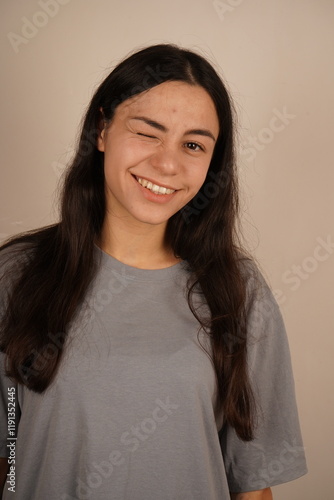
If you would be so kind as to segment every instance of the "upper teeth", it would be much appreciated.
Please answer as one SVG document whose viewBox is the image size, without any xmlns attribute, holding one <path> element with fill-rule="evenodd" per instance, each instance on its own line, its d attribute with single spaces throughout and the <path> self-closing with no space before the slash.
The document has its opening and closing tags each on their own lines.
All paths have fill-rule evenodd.
<svg viewBox="0 0 334 500">
<path fill-rule="evenodd" d="M 171 194 L 176 191 L 175 190 L 166 188 L 152 183 L 152 182 L 146 180 L 139 177 L 136 177 L 137 181 L 144 187 L 150 190 L 156 194 Z"/>
</svg>

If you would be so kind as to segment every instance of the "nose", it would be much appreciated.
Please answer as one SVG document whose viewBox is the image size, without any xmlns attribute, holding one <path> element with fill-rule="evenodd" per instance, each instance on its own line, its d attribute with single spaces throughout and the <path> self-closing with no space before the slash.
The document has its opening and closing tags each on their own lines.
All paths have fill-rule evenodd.
<svg viewBox="0 0 334 500">
<path fill-rule="evenodd" d="M 179 170 L 180 166 L 180 162 L 178 154 L 172 147 L 168 147 L 160 145 L 162 146 L 156 151 L 154 155 L 151 156 L 151 164 L 154 169 L 160 173 L 166 175 L 175 175 Z"/>
</svg>

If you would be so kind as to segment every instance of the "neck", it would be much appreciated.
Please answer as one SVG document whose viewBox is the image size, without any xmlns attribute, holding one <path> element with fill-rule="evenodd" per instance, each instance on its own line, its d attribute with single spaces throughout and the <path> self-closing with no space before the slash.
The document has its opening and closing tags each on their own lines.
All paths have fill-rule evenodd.
<svg viewBox="0 0 334 500">
<path fill-rule="evenodd" d="M 105 252 L 127 265 L 143 269 L 160 269 L 172 266 L 181 260 L 175 257 L 171 248 L 168 248 L 165 243 L 165 234 L 167 223 L 156 225 L 141 223 L 138 221 L 125 221 L 120 218 L 112 218 L 112 222 L 107 216 L 103 225 L 101 235 L 97 243 L 100 248 Z"/>
</svg>

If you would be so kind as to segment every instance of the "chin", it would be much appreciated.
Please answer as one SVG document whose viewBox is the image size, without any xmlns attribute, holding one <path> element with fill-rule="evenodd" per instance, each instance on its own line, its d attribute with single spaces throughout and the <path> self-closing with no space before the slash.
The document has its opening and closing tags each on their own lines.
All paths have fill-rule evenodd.
<svg viewBox="0 0 334 500">
<path fill-rule="evenodd" d="M 154 209 L 151 209 L 153 213 L 147 214 L 133 214 L 134 218 L 138 221 L 145 224 L 154 225 L 159 225 L 166 224 L 170 218 L 174 214 L 168 214 L 168 216 L 158 215 L 159 214 L 154 214 Z"/>
<path fill-rule="evenodd" d="M 170 218 L 166 219 L 147 217 L 148 218 L 137 219 L 139 222 L 150 225 L 159 226 L 157 225 L 167 224 L 167 223 L 169 219 Z"/>
</svg>

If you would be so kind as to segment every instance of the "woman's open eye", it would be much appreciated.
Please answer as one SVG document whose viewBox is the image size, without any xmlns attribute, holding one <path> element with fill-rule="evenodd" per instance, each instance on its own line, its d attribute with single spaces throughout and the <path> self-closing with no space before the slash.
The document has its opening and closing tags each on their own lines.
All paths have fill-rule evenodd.
<svg viewBox="0 0 334 500">
<path fill-rule="evenodd" d="M 187 142 L 186 145 L 186 147 L 192 151 L 196 151 L 194 152 L 200 151 L 204 151 L 204 148 L 202 146 L 195 142 Z"/>
</svg>

